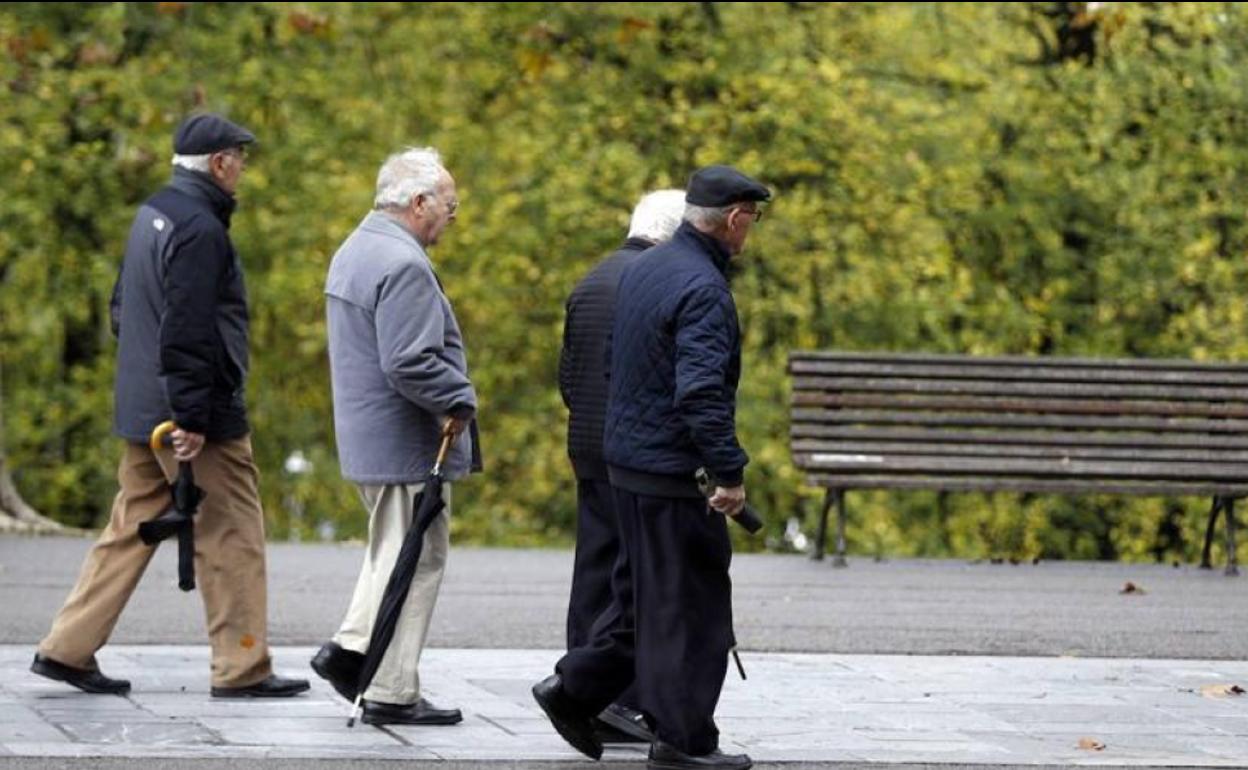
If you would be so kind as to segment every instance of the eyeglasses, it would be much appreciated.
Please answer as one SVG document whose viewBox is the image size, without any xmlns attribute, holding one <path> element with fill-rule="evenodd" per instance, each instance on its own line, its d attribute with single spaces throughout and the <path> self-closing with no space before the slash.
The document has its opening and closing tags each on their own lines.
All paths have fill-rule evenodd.
<svg viewBox="0 0 1248 770">
<path fill-rule="evenodd" d="M 451 198 L 447 200 L 446 207 L 448 216 L 454 216 L 459 206 L 459 202 L 457 198 Z M 426 193 L 427 197 L 435 198 L 439 197 L 436 192 Z"/>
<path fill-rule="evenodd" d="M 759 222 L 762 218 L 763 214 L 763 210 L 760 208 L 756 208 L 752 210 L 740 208 L 738 210 L 750 216 L 755 223 Z"/>
</svg>

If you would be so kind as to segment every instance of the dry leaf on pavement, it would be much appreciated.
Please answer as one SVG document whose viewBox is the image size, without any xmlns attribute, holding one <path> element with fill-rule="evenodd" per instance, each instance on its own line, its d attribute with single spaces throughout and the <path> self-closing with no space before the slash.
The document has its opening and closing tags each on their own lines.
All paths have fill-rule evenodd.
<svg viewBox="0 0 1248 770">
<path fill-rule="evenodd" d="M 1209 698 L 1223 698 L 1245 694 L 1244 688 L 1234 684 L 1213 684 L 1201 686 L 1200 690 L 1202 696 Z"/>
<path fill-rule="evenodd" d="M 1086 737 L 1080 739 L 1077 746 L 1081 749 L 1093 751 L 1101 751 L 1105 749 L 1105 744 L 1095 739 Z"/>
</svg>

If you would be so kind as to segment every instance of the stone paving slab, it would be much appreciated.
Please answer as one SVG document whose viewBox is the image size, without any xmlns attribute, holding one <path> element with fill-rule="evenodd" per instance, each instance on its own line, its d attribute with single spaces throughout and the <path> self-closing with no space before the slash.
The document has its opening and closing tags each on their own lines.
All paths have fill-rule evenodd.
<svg viewBox="0 0 1248 770">
<path fill-rule="evenodd" d="M 725 751 L 746 751 L 759 763 L 940 764 L 999 766 L 1248 767 L 1248 696 L 1212 698 L 1201 693 L 1203 685 L 1248 684 L 1248 663 L 1235 661 L 910 656 L 746 653 L 747 682 L 730 673 L 717 714 Z M 312 647 L 277 647 L 276 670 L 287 675 L 309 675 L 313 692 L 291 700 L 214 700 L 208 694 L 208 649 L 203 646 L 113 646 L 100 653 L 101 666 L 108 674 L 131 679 L 135 688 L 128 697 L 86 695 L 28 673 L 32 647 L 0 645 L 0 757 L 378 760 L 567 764 L 584 762 L 552 730 L 528 694 L 531 684 L 548 673 L 560 653 L 548 650 L 430 649 L 422 660 L 422 681 L 432 702 L 463 708 L 466 721 L 455 727 L 345 727 L 348 704 L 306 668 Z M 614 746 L 604 756 L 610 763 L 641 764 L 645 747 Z M 1106 745 L 1100 752 L 1078 747 L 1084 737 Z"/>
</svg>

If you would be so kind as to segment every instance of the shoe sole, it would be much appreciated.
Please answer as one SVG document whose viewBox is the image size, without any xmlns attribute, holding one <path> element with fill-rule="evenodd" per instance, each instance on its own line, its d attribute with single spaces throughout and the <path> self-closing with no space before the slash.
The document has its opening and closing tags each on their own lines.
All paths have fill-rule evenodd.
<svg viewBox="0 0 1248 770">
<path fill-rule="evenodd" d="M 413 726 L 450 726 L 458 724 L 462 721 L 462 716 L 455 718 L 443 718 L 420 721 L 395 720 L 384 718 L 371 718 L 364 715 L 361 719 L 362 723 L 374 726 L 398 725 Z"/>
<path fill-rule="evenodd" d="M 684 763 L 657 761 L 647 759 L 647 770 L 697 770 L 710 767 L 708 766 Z M 753 763 L 751 762 L 742 766 L 731 767 L 731 770 L 751 770 Z M 718 770 L 728 770 L 728 766 L 723 766 Z"/>
<path fill-rule="evenodd" d="M 358 694 L 357 690 L 353 688 L 349 688 L 345 685 L 340 685 L 330 674 L 327 666 L 320 663 L 314 658 L 309 665 L 315 673 L 321 678 L 330 684 L 337 693 L 350 702 L 354 702 Z"/>
<path fill-rule="evenodd" d="M 596 761 L 601 759 L 602 753 L 602 747 L 591 743 L 585 746 L 579 745 L 584 742 L 580 736 L 565 731 L 561 725 L 561 720 L 554 715 L 545 699 L 539 694 L 536 685 L 532 690 L 533 697 L 552 724 L 558 734 L 571 746 L 586 756 Z"/>
<path fill-rule="evenodd" d="M 216 688 L 212 689 L 211 694 L 212 698 L 233 699 L 260 698 L 274 699 L 289 698 L 307 692 L 311 686 L 305 685 L 304 687 L 287 691 L 277 692 L 261 693 L 244 691 L 240 692 L 230 691 L 229 690 L 223 691 Z"/>
<path fill-rule="evenodd" d="M 30 668 L 31 672 L 50 680 L 62 682 L 74 687 L 85 693 L 94 694 L 124 695 L 128 693 L 131 689 L 129 684 L 113 688 L 92 687 L 72 680 L 69 676 L 35 661 Z"/>
<path fill-rule="evenodd" d="M 639 742 L 652 743 L 655 739 L 654 733 L 639 727 L 630 721 L 608 710 L 603 712 L 597 717 L 599 721 Z"/>
</svg>

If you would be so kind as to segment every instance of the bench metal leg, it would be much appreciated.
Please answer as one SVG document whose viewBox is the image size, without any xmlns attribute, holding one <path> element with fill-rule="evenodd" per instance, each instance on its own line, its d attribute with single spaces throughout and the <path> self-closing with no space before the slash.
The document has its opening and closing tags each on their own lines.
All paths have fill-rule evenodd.
<svg viewBox="0 0 1248 770">
<path fill-rule="evenodd" d="M 833 490 L 829 489 L 826 494 L 816 532 L 815 544 L 810 559 L 818 561 L 823 559 L 826 545 L 827 524 L 828 514 L 834 499 L 833 494 Z"/>
<path fill-rule="evenodd" d="M 836 551 L 832 563 L 833 567 L 847 567 L 846 557 L 845 559 L 846 547 L 845 531 L 847 514 L 845 502 L 845 489 L 836 489 L 835 496 L 837 511 L 837 538 Z"/>
<path fill-rule="evenodd" d="M 1225 498 L 1214 496 L 1210 512 L 1205 536 L 1200 565 L 1200 569 L 1211 569 L 1211 546 L 1215 531 L 1215 527 L 1219 512 L 1221 511 L 1225 503 Z"/>
<path fill-rule="evenodd" d="M 1234 514 L 1234 500 L 1226 497 L 1224 506 L 1225 520 L 1227 560 L 1227 565 L 1225 569 L 1225 576 L 1235 576 L 1239 574 L 1236 555 L 1236 524 Z"/>
</svg>

